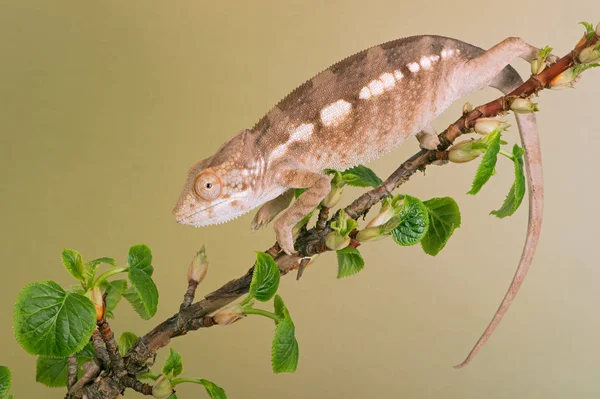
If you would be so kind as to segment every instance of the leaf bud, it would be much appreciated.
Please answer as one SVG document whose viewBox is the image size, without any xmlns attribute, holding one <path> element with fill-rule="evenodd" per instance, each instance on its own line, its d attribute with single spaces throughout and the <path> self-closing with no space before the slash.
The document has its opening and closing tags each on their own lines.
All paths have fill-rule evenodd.
<svg viewBox="0 0 600 399">
<path fill-rule="evenodd" d="M 510 105 L 511 110 L 516 113 L 530 113 L 539 111 L 538 106 L 530 100 L 526 98 L 516 98 Z"/>
<path fill-rule="evenodd" d="M 531 63 L 531 72 L 534 76 L 540 73 L 545 69 L 547 65 L 545 61 L 546 60 L 538 59 L 534 59 Z"/>
<path fill-rule="evenodd" d="M 595 31 L 597 36 L 600 36 L 600 21 L 596 27 L 596 30 Z"/>
<path fill-rule="evenodd" d="M 469 140 L 467 141 L 463 141 L 456 144 L 449 148 L 448 153 L 448 158 L 451 162 L 456 163 L 463 163 L 471 161 L 475 159 L 485 151 L 483 148 L 474 148 L 473 145 L 477 140 Z"/>
<path fill-rule="evenodd" d="M 331 190 L 323 200 L 321 204 L 325 207 L 328 208 L 332 208 L 336 206 L 341 198 L 343 191 L 343 187 L 332 186 Z"/>
<path fill-rule="evenodd" d="M 550 88 L 555 89 L 570 88 L 574 87 L 574 85 L 577 81 L 579 75 L 573 68 L 569 68 L 569 69 L 563 72 L 554 78 L 550 83 Z"/>
<path fill-rule="evenodd" d="M 378 215 L 377 215 L 368 223 L 367 228 L 379 226 L 385 223 L 393 217 L 394 217 L 396 213 L 394 209 L 391 205 L 387 204 L 386 204 Z"/>
<path fill-rule="evenodd" d="M 581 51 L 578 57 L 580 62 L 586 64 L 597 62 L 600 58 L 600 49 L 599 49 L 594 46 L 589 46 Z"/>
<path fill-rule="evenodd" d="M 473 110 L 473 105 L 471 103 L 467 102 L 463 105 L 462 111 L 463 115 L 465 115 L 469 113 Z"/>
<path fill-rule="evenodd" d="M 104 316 L 105 309 L 104 302 L 103 294 L 100 288 L 96 286 L 89 290 L 86 295 L 93 303 L 96 310 L 96 321 L 101 320 Z"/>
<path fill-rule="evenodd" d="M 206 255 L 206 251 L 204 246 L 203 246 L 194 257 L 191 262 L 188 269 L 188 281 L 194 281 L 198 283 L 202 282 L 207 272 L 208 268 L 208 260 Z"/>
<path fill-rule="evenodd" d="M 362 243 L 362 242 L 378 240 L 385 237 L 385 236 L 380 234 L 381 228 L 377 226 L 373 227 L 368 227 L 364 229 L 359 231 L 356 236 L 356 240 Z"/>
<path fill-rule="evenodd" d="M 174 391 L 173 386 L 168 378 L 163 374 L 156 381 L 152 389 L 152 396 L 157 399 L 165 399 L 172 395 Z"/>
<path fill-rule="evenodd" d="M 245 316 L 242 307 L 238 305 L 234 305 L 233 307 L 227 308 L 219 311 L 214 315 L 212 317 L 215 322 L 221 326 L 229 325 L 239 320 Z"/>
<path fill-rule="evenodd" d="M 475 121 L 474 129 L 478 134 L 486 135 L 490 133 L 495 130 L 506 130 L 510 125 L 504 120 L 500 118 L 480 118 Z"/>
<path fill-rule="evenodd" d="M 351 240 L 349 236 L 343 237 L 338 233 L 334 231 L 328 234 L 325 239 L 325 243 L 328 248 L 332 250 L 340 250 L 347 247 L 350 243 Z"/>
</svg>

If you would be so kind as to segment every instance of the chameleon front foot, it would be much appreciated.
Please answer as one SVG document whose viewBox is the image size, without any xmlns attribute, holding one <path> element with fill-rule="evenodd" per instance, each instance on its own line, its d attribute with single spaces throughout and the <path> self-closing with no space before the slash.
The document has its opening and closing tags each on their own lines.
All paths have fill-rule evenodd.
<svg viewBox="0 0 600 399">
<path fill-rule="evenodd" d="M 260 207 L 255 216 L 251 224 L 251 230 L 257 230 L 265 226 L 269 223 L 280 213 L 288 207 L 294 196 L 294 190 L 290 189 L 279 196 Z"/>
<path fill-rule="evenodd" d="M 294 247 L 294 241 L 292 233 L 292 226 L 287 226 L 282 223 L 278 223 L 281 219 L 280 217 L 275 223 L 275 229 L 276 239 L 279 245 L 284 252 L 289 255 L 297 254 Z"/>
</svg>

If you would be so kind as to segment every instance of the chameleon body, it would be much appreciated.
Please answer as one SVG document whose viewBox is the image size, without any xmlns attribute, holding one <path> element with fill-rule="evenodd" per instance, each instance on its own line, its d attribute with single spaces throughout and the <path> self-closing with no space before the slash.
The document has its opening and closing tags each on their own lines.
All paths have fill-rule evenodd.
<svg viewBox="0 0 600 399">
<path fill-rule="evenodd" d="M 497 88 L 506 94 L 521 84 L 522 80 L 509 63 L 519 57 L 530 61 L 537 56 L 537 49 L 518 38 L 508 38 L 487 51 L 455 39 L 437 36 L 416 36 L 393 41 L 362 51 L 335 64 L 294 90 L 280 102 L 251 129 L 243 130 L 222 146 L 214 155 L 199 162 L 190 169 L 186 183 L 174 212 L 178 223 L 201 226 L 225 222 L 262 205 L 255 216 L 252 228 L 260 228 L 282 213 L 275 221 L 276 239 L 287 254 L 295 252 L 291 228 L 317 206 L 330 190 L 330 178 L 323 171 L 328 168 L 342 170 L 375 159 L 416 135 L 423 148 L 434 149 L 440 143 L 430 122 L 452 103 L 468 93 L 489 86 Z M 540 152 L 534 114 L 516 114 L 526 155 L 530 210 L 527 237 L 521 260 L 512 283 L 500 307 L 486 330 L 461 367 L 467 364 L 492 333 L 516 294 L 531 262 L 541 229 L 543 193 Z M 289 208 L 295 188 L 308 188 Z"/>
</svg>

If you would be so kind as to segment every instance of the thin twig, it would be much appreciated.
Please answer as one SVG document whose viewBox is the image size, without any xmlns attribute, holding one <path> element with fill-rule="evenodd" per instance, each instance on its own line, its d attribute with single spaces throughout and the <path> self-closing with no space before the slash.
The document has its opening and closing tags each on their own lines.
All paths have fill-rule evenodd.
<svg viewBox="0 0 600 399">
<path fill-rule="evenodd" d="M 182 311 L 191 305 L 194 299 L 196 290 L 199 284 L 199 282 L 192 279 L 191 278 L 188 282 L 188 286 L 185 294 L 184 295 L 184 299 L 181 305 L 180 306 L 180 312 Z"/>
<path fill-rule="evenodd" d="M 98 329 L 94 329 L 91 340 L 95 351 L 96 357 L 100 364 L 104 368 L 108 368 L 110 364 L 110 360 L 109 355 L 104 342 Z"/>
<path fill-rule="evenodd" d="M 133 377 L 127 375 L 120 378 L 124 386 L 132 389 L 144 395 L 152 395 L 152 386 L 146 383 L 140 381 Z"/>
<path fill-rule="evenodd" d="M 77 380 L 78 367 L 78 363 L 76 355 L 72 355 L 68 357 L 67 364 L 67 388 L 69 389 L 74 385 Z"/>
<path fill-rule="evenodd" d="M 322 231 L 326 228 L 329 217 L 329 209 L 328 207 L 322 206 L 319 212 L 318 219 L 316 223 L 316 227 L 315 227 L 317 231 Z"/>
<path fill-rule="evenodd" d="M 68 393 L 67 398 L 71 395 L 73 395 L 79 391 L 88 383 L 92 380 L 99 374 L 100 370 L 100 366 L 96 361 L 92 360 L 84 364 L 83 368 L 83 372 L 81 378 L 71 387 L 70 388 Z"/>
<path fill-rule="evenodd" d="M 114 337 L 114 334 L 110 326 L 105 317 L 103 317 L 97 322 L 98 326 L 98 329 L 106 347 L 112 368 L 119 377 L 127 373 L 125 367 L 123 359 L 120 353 L 119 354 L 118 346 Z"/>
</svg>

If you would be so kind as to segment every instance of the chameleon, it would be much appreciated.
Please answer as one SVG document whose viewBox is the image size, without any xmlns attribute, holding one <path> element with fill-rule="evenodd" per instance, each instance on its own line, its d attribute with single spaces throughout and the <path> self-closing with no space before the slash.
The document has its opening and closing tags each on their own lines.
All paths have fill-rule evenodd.
<svg viewBox="0 0 600 399">
<path fill-rule="evenodd" d="M 318 205 L 331 189 L 331 176 L 325 173 L 326 169 L 344 170 L 380 157 L 406 141 L 409 137 L 416 136 L 421 148 L 436 149 L 440 143 L 431 121 L 464 95 L 488 87 L 494 87 L 506 95 L 524 82 L 510 63 L 519 57 L 531 63 L 537 56 L 539 50 L 517 37 L 509 37 L 487 50 L 453 38 L 431 35 L 423 35 L 398 39 L 363 50 L 332 65 L 298 87 L 280 101 L 250 129 L 243 129 L 219 148 L 216 153 L 192 166 L 173 213 L 178 223 L 199 227 L 227 222 L 260 206 L 252 222 L 252 229 L 261 228 L 273 220 L 277 242 L 286 254 L 295 254 L 292 228 Z M 510 286 L 493 318 L 467 357 L 456 369 L 468 364 L 492 334 L 514 299 L 530 267 L 540 234 L 543 212 L 543 187 L 541 155 L 535 114 L 515 114 L 524 150 L 529 202 L 528 227 L 520 261 Z M 307 189 L 292 203 L 294 189 Z M 551 55 L 549 63 L 557 59 Z"/>
</svg>

